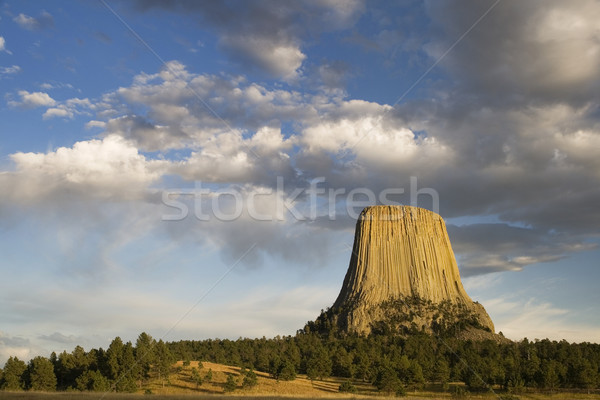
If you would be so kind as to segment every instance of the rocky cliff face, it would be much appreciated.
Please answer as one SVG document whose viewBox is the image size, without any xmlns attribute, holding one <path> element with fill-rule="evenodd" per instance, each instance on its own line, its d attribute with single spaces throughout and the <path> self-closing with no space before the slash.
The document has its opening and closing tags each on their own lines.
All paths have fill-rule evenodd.
<svg viewBox="0 0 600 400">
<path fill-rule="evenodd" d="M 335 325 L 346 331 L 368 334 L 381 321 L 392 321 L 396 324 L 430 331 L 434 324 L 462 322 L 460 318 L 466 319 L 477 328 L 494 333 L 494 325 L 482 305 L 472 301 L 463 288 L 457 265 L 443 219 L 437 214 L 425 209 L 406 206 L 373 206 L 364 209 L 357 223 L 353 249 L 349 267 L 340 293 L 331 310 Z M 408 312 L 412 318 L 405 317 Z"/>
</svg>

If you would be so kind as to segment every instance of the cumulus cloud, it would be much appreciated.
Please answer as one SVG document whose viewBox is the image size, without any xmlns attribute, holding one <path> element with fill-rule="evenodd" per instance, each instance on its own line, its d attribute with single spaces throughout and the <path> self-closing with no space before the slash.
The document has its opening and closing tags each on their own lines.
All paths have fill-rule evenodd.
<svg viewBox="0 0 600 400">
<path fill-rule="evenodd" d="M 42 203 L 46 197 L 67 197 L 75 193 L 79 196 L 92 196 L 108 199 L 130 198 L 143 196 L 147 186 L 160 178 L 163 162 L 147 160 L 138 150 L 123 138 L 112 135 L 100 140 L 93 140 L 77 142 L 70 148 L 62 147 L 49 153 L 15 153 L 10 156 L 15 165 L 15 171 L 3 173 L 0 178 L 10 198 Z"/>
<path fill-rule="evenodd" d="M 54 117 L 60 117 L 71 118 L 73 117 L 73 113 L 69 112 L 67 109 L 61 108 L 49 108 L 44 112 L 43 117 L 45 119 L 53 118 Z"/>
<path fill-rule="evenodd" d="M 86 114 L 95 107 L 89 99 L 71 98 L 64 101 L 58 101 L 53 98 L 46 92 L 30 92 L 23 90 L 17 92 L 20 99 L 16 100 L 9 99 L 6 103 L 12 107 L 29 108 L 45 107 L 47 108 L 43 115 L 44 120 L 56 117 L 73 118 L 75 115 Z M 43 86 L 50 89 L 53 86 L 44 84 Z"/>
<path fill-rule="evenodd" d="M 89 100 L 90 99 L 71 98 L 59 104 L 55 107 L 48 108 L 43 115 L 43 119 L 48 119 L 56 117 L 59 117 L 71 119 L 78 114 L 87 114 L 87 109 L 94 108 Z"/>
<path fill-rule="evenodd" d="M 23 28 L 31 31 L 40 30 L 53 27 L 54 25 L 54 17 L 49 13 L 44 11 L 37 17 L 32 17 L 22 13 L 12 19 Z"/>
<path fill-rule="evenodd" d="M 55 105 L 56 101 L 45 92 L 32 92 L 32 93 L 22 90 L 17 92 L 21 100 L 12 100 L 7 103 L 11 106 L 16 107 L 31 108 L 42 107 L 46 106 L 46 107 Z"/>
<path fill-rule="evenodd" d="M 298 76 L 300 67 L 306 56 L 300 49 L 298 44 L 282 42 L 283 43 L 274 42 L 271 38 L 235 36 L 223 36 L 220 43 L 227 49 L 231 57 L 239 61 L 243 64 L 253 65 L 273 76 L 277 76 L 284 80 L 293 80 Z"/>
</svg>

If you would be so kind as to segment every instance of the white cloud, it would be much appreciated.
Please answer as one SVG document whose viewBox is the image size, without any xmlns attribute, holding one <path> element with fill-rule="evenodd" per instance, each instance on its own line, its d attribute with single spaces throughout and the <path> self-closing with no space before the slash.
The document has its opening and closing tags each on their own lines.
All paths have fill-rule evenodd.
<svg viewBox="0 0 600 400">
<path fill-rule="evenodd" d="M 578 321 L 574 322 L 570 317 L 573 311 L 568 309 L 559 308 L 550 303 L 538 301 L 532 298 L 523 300 L 505 297 L 486 301 L 484 305 L 489 313 L 493 315 L 496 331 L 502 331 L 505 336 L 513 340 L 520 340 L 526 337 L 531 340 L 548 338 L 554 340 L 560 340 L 565 339 L 572 342 L 600 342 L 600 333 L 596 327 Z"/>
<path fill-rule="evenodd" d="M 43 114 L 43 119 L 49 119 L 55 117 L 72 118 L 76 115 L 81 114 L 87 114 L 89 110 L 95 107 L 89 99 L 85 98 L 71 98 L 64 101 L 58 101 L 52 98 L 48 93 L 42 92 L 29 92 L 21 89 L 18 93 L 20 100 L 8 100 L 8 105 L 12 107 L 30 108 L 47 107 L 47 109 Z"/>
<path fill-rule="evenodd" d="M 38 17 L 32 17 L 22 13 L 12 19 L 18 24 L 18 25 L 25 29 L 33 31 L 51 27 L 54 25 L 54 20 L 51 14 L 45 11 Z"/>
<path fill-rule="evenodd" d="M 300 68 L 306 56 L 295 43 L 278 42 L 269 37 L 241 36 L 225 36 L 221 38 L 221 43 L 231 51 L 235 58 L 249 62 L 272 75 L 287 81 L 292 81 L 298 77 Z"/>
<path fill-rule="evenodd" d="M 1 67 L 0 70 L 0 75 L 10 75 L 18 73 L 23 69 L 17 65 L 13 65 L 10 67 Z M 1 52 L 1 48 L 0 50 Z"/>
<path fill-rule="evenodd" d="M 43 82 L 45 83 L 40 84 L 40 88 L 46 90 L 48 90 L 60 88 L 74 89 L 73 85 L 67 83 L 57 82 L 51 83 L 47 82 Z"/>
<path fill-rule="evenodd" d="M 10 106 L 17 107 L 31 108 L 48 106 L 52 106 L 56 104 L 56 101 L 45 92 L 33 92 L 31 93 L 27 91 L 22 90 L 17 92 L 20 97 L 20 101 L 9 101 L 8 103 Z"/>
<path fill-rule="evenodd" d="M 73 117 L 73 113 L 68 110 L 64 108 L 50 108 L 45 111 L 43 115 L 43 119 L 49 119 L 55 117 L 60 117 L 71 118 Z"/>
<path fill-rule="evenodd" d="M 36 153 L 16 153 L 9 156 L 15 164 L 16 171 L 0 176 L 6 186 L 11 188 L 11 196 L 17 199 L 21 198 L 30 201 L 44 201 L 44 197 L 65 196 L 74 192 L 81 196 L 92 196 L 100 198 L 126 198 L 143 196 L 147 186 L 160 178 L 164 162 L 158 161 L 148 161 L 144 156 L 139 154 L 137 149 L 124 139 L 114 135 L 110 135 L 101 140 L 93 140 L 77 142 L 70 148 L 62 147 L 46 154 Z"/>
<path fill-rule="evenodd" d="M 6 48 L 6 42 L 3 36 L 0 36 L 0 52 L 4 51 L 5 52 L 9 54 L 13 54 Z"/>
<path fill-rule="evenodd" d="M 184 161 L 173 165 L 171 171 L 177 173 L 184 178 L 190 180 L 198 180 L 216 182 L 255 182 L 260 176 L 269 172 L 284 171 L 289 167 L 290 158 L 286 152 L 292 147 L 293 139 L 285 139 L 278 128 L 262 127 L 252 136 L 248 139 L 244 139 L 241 132 L 227 132 L 216 135 L 205 143 L 200 151 L 194 152 Z"/>
<path fill-rule="evenodd" d="M 92 121 L 87 122 L 85 126 L 87 129 L 96 128 L 105 128 L 106 126 L 106 122 L 94 120 L 90 120 Z"/>
<path fill-rule="evenodd" d="M 31 30 L 35 29 L 36 25 L 36 21 L 35 18 L 26 15 L 22 13 L 12 19 L 22 27 L 26 29 Z"/>
</svg>

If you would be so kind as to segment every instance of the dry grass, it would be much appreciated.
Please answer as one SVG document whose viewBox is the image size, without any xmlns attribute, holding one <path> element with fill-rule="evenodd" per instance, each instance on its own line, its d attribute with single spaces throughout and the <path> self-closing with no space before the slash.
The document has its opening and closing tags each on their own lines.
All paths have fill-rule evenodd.
<svg viewBox="0 0 600 400">
<path fill-rule="evenodd" d="M 203 399 L 243 400 L 312 399 L 316 398 L 347 399 L 398 399 L 398 397 L 389 397 L 381 394 L 370 384 L 353 382 L 358 390 L 357 394 L 340 393 L 337 388 L 346 379 L 334 378 L 312 382 L 303 375 L 299 375 L 294 381 L 277 381 L 264 372 L 256 372 L 258 383 L 254 388 L 241 388 L 242 378 L 240 368 L 207 362 L 203 362 L 199 372 L 204 382 L 198 388 L 192 379 L 192 368 L 198 368 L 198 362 L 193 362 L 185 367 L 181 361 L 175 364 L 174 371 L 167 380 L 160 380 L 156 377 L 151 378 L 149 383 L 133 394 L 64 392 L 49 393 L 31 392 L 0 392 L 0 400 L 118 400 L 141 399 L 180 400 Z M 600 394 L 570 393 L 556 393 L 551 395 L 539 393 L 526 393 L 518 395 L 519 400 L 600 400 Z M 450 394 L 430 391 L 408 392 L 405 399 L 420 400 L 451 400 Z M 228 375 L 233 375 L 239 386 L 233 393 L 225 394 L 224 387 Z M 490 393 L 470 394 L 465 400 L 480 399 L 493 400 L 499 398 Z M 209 370 L 212 370 L 212 379 L 209 383 L 205 377 Z M 148 388 L 152 391 L 151 397 L 143 395 Z"/>
<path fill-rule="evenodd" d="M 344 380 L 332 378 L 321 381 L 311 381 L 301 374 L 294 381 L 278 381 L 272 378 L 267 373 L 256 371 L 258 382 L 256 386 L 251 388 L 242 388 L 241 383 L 243 379 L 240 373 L 240 368 L 207 362 L 203 362 L 203 368 L 199 369 L 200 375 L 205 382 L 197 388 L 192 379 L 192 368 L 198 368 L 198 362 L 193 362 L 185 368 L 180 360 L 176 365 L 177 372 L 170 375 L 170 385 L 154 380 L 148 386 L 154 394 L 199 394 L 212 395 L 224 393 L 224 386 L 228 375 L 233 375 L 238 383 L 238 389 L 233 393 L 239 397 L 269 396 L 280 397 L 292 397 L 325 398 L 329 397 L 344 398 L 351 398 L 357 396 L 339 393 L 338 387 Z M 376 391 L 370 384 L 357 385 L 361 393 L 376 395 Z M 203 377 L 212 369 L 212 382 L 207 382 Z"/>
</svg>

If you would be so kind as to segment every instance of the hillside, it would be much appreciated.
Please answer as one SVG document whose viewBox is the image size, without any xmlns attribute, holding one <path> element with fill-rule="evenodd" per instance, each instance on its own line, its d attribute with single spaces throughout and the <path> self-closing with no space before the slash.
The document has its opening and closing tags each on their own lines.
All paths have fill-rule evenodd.
<svg viewBox="0 0 600 400">
<path fill-rule="evenodd" d="M 349 397 L 350 395 L 339 394 L 338 387 L 346 379 L 338 378 L 329 378 L 322 381 L 311 381 L 304 375 L 299 375 L 292 381 L 278 381 L 265 372 L 256 371 L 257 379 L 256 387 L 242 388 L 243 377 L 239 367 L 230 366 L 208 362 L 202 362 L 202 367 L 198 371 L 204 382 L 197 387 L 192 375 L 192 369 L 198 367 L 198 361 L 191 361 L 190 365 L 184 366 L 182 361 L 178 361 L 174 366 L 168 382 L 153 375 L 149 383 L 139 390 L 138 393 L 143 393 L 149 388 L 153 394 L 200 394 L 213 395 L 225 393 L 225 386 L 228 375 L 232 375 L 236 381 L 238 387 L 231 393 L 236 395 L 255 396 L 311 397 Z M 358 384 L 361 394 L 376 394 L 376 389 L 370 384 Z M 210 383 L 205 377 L 209 370 L 213 371 Z"/>
</svg>

